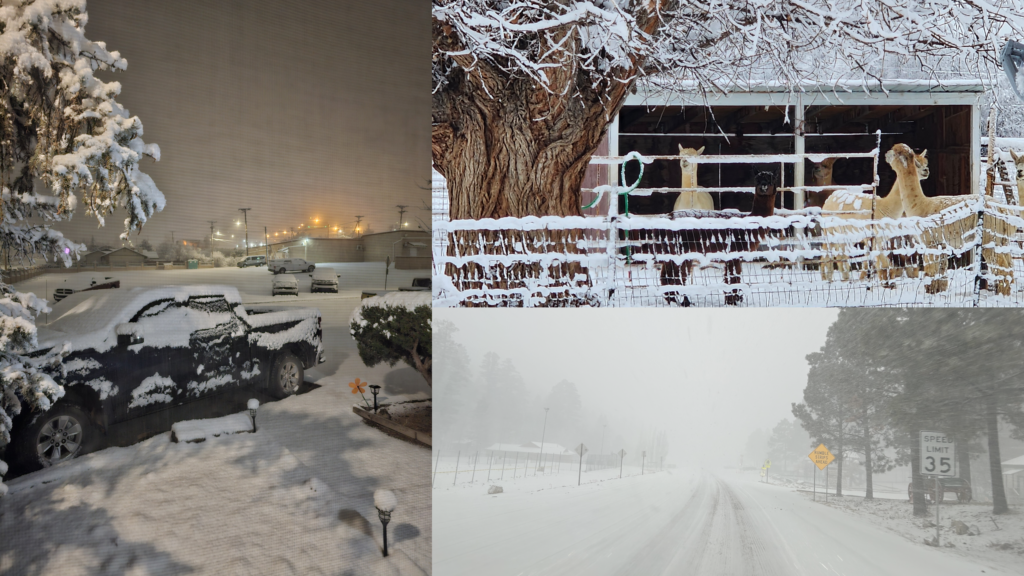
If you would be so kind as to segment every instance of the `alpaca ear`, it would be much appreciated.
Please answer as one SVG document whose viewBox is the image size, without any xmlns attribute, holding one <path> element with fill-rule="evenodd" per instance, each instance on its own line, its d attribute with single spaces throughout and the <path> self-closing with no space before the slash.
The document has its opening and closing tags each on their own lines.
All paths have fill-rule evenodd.
<svg viewBox="0 0 1024 576">
<path fill-rule="evenodd" d="M 827 159 L 823 160 L 821 164 L 827 168 L 832 166 L 838 158 L 825 158 Z"/>
<path fill-rule="evenodd" d="M 920 156 L 923 158 L 927 156 L 927 149 L 926 149 L 921 152 Z"/>
<path fill-rule="evenodd" d="M 682 145 L 680 144 L 679 143 L 678 147 L 680 155 L 682 154 L 684 149 Z"/>
<path fill-rule="evenodd" d="M 1014 149 L 1010 149 L 1010 153 L 1015 163 L 1023 156 L 1018 156 Z"/>
<path fill-rule="evenodd" d="M 703 146 L 696 151 L 696 155 L 701 155 L 705 148 L 705 146 Z"/>
</svg>

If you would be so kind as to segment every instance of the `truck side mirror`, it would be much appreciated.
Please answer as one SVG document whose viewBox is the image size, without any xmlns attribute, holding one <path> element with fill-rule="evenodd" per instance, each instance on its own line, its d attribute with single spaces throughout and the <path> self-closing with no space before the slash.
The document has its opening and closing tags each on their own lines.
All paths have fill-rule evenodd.
<svg viewBox="0 0 1024 576">
<path fill-rule="evenodd" d="M 141 330 L 137 324 L 127 323 L 122 323 L 115 326 L 115 332 L 117 336 L 117 343 L 119 347 L 126 347 L 131 345 L 144 343 L 144 339 Z"/>
</svg>

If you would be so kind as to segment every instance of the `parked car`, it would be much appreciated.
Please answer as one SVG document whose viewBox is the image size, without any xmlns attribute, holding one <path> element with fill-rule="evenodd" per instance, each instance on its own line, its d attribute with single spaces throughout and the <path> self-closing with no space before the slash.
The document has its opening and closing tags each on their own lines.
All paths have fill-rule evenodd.
<svg viewBox="0 0 1024 576">
<path fill-rule="evenodd" d="M 240 268 L 256 266 L 263 266 L 267 264 L 266 256 L 262 255 L 254 256 L 248 256 L 236 264 Z"/>
<path fill-rule="evenodd" d="M 311 288 L 311 292 L 329 292 L 338 293 L 339 289 L 339 280 L 340 276 L 334 268 L 319 268 L 309 275 L 312 277 Z"/>
<path fill-rule="evenodd" d="M 300 258 L 286 258 L 284 259 L 273 259 L 268 261 L 268 269 L 275 274 L 283 274 L 287 272 L 303 271 L 312 273 L 316 266 L 312 263 Z"/>
<path fill-rule="evenodd" d="M 399 291 L 430 291 L 431 287 L 431 277 L 422 277 L 420 278 L 414 278 L 411 283 L 411 287 L 399 287 Z"/>
<path fill-rule="evenodd" d="M 298 286 L 298 282 L 295 276 L 291 274 L 279 274 L 274 277 L 272 281 L 272 295 L 275 296 L 283 294 L 287 295 L 289 294 L 298 296 L 299 291 Z"/>
<path fill-rule="evenodd" d="M 184 287 L 141 288 L 77 294 L 68 298 L 69 309 L 45 327 L 39 327 L 39 355 L 68 341 L 74 350 L 63 361 L 64 372 L 50 374 L 66 391 L 47 411 L 33 412 L 24 406 L 15 423 L 6 456 L 25 471 L 62 462 L 108 445 L 125 446 L 170 429 L 175 421 L 214 417 L 245 410 L 246 399 L 260 392 L 279 399 L 296 393 L 303 381 L 304 370 L 324 361 L 320 312 L 312 308 L 280 309 L 242 306 L 238 290 L 227 286 L 192 286 Z"/>
<path fill-rule="evenodd" d="M 71 295 L 80 292 L 95 290 L 120 288 L 120 281 L 112 277 L 104 277 L 101 281 L 94 277 L 87 284 L 83 283 L 67 283 L 56 289 L 53 295 L 54 302 L 59 302 Z"/>
<path fill-rule="evenodd" d="M 939 478 L 940 488 L 938 495 L 938 501 L 943 502 L 945 493 L 952 492 L 956 494 L 958 502 L 963 503 L 972 501 L 972 491 L 969 482 L 962 478 Z M 923 492 L 928 502 L 934 503 L 936 496 L 936 478 L 932 477 L 925 477 L 923 480 Z M 913 502 L 913 483 L 908 484 L 908 496 Z"/>
</svg>

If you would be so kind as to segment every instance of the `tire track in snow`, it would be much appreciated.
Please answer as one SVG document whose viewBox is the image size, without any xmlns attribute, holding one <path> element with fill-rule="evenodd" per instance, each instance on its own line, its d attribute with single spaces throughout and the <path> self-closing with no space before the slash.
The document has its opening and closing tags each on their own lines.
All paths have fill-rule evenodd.
<svg viewBox="0 0 1024 576">
<path fill-rule="evenodd" d="M 766 538 L 742 502 L 723 481 L 707 472 L 701 474 L 698 488 L 654 542 L 635 553 L 628 564 L 623 567 L 622 573 L 639 576 L 663 574 L 712 575 L 789 575 L 786 563 L 775 550 L 773 538 Z"/>
</svg>

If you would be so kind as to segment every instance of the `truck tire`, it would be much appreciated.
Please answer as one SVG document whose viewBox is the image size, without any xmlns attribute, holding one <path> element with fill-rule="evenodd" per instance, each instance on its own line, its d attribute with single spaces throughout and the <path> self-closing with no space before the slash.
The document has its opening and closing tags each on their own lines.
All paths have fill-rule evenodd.
<svg viewBox="0 0 1024 576">
<path fill-rule="evenodd" d="M 284 274 L 286 273 L 286 269 L 283 267 L 278 269 L 277 274 Z"/>
<path fill-rule="evenodd" d="M 19 459 L 27 469 L 33 470 L 67 461 L 103 447 L 103 440 L 99 430 L 84 411 L 78 407 L 70 404 L 57 404 L 50 409 L 35 416 L 25 430 L 17 436 L 16 447 Z"/>
<path fill-rule="evenodd" d="M 287 351 L 281 353 L 275 358 L 270 376 L 269 393 L 276 398 L 281 399 L 295 394 L 303 382 L 304 376 L 304 371 L 301 361 L 293 354 Z"/>
<path fill-rule="evenodd" d="M 308 274 L 309 273 L 311 273 L 314 271 L 315 267 L 314 265 L 310 265 L 307 269 Z"/>
</svg>

